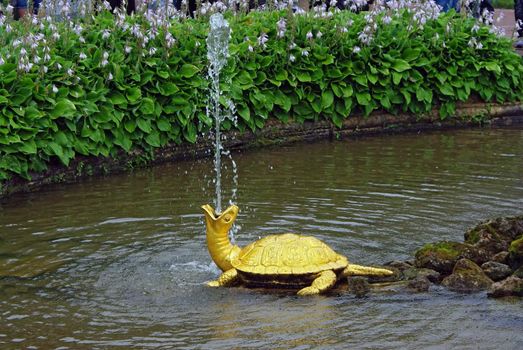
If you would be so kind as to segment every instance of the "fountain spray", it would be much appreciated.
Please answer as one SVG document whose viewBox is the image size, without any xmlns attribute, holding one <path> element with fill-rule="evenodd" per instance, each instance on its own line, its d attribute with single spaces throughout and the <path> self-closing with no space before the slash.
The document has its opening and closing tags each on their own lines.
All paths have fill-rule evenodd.
<svg viewBox="0 0 523 350">
<path fill-rule="evenodd" d="M 221 203 L 221 161 L 222 149 L 220 127 L 221 123 L 225 118 L 226 114 L 222 110 L 220 104 L 220 98 L 221 94 L 220 87 L 220 73 L 223 67 L 226 65 L 229 54 L 228 48 L 230 37 L 230 28 L 228 23 L 220 13 L 216 13 L 211 16 L 210 21 L 210 30 L 206 41 L 208 50 L 207 54 L 210 64 L 209 63 L 208 75 L 211 82 L 210 93 L 210 106 L 207 107 L 207 116 L 211 115 L 215 122 L 215 150 L 214 165 L 216 173 L 216 212 L 220 214 L 222 210 Z"/>
</svg>

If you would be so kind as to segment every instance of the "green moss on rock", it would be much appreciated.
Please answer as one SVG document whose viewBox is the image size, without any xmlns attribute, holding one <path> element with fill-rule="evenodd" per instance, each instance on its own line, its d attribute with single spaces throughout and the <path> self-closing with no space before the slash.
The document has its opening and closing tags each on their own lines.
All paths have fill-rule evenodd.
<svg viewBox="0 0 523 350">
<path fill-rule="evenodd" d="M 470 244 L 448 241 L 442 241 L 426 245 L 416 252 L 415 257 L 415 265 L 418 267 L 426 268 L 435 270 L 445 275 L 447 275 L 451 273 L 457 261 L 462 258 L 466 258 L 478 263 L 482 263 L 488 260 L 484 252 Z"/>
<path fill-rule="evenodd" d="M 520 238 L 513 241 L 511 243 L 508 250 L 509 254 L 508 260 L 510 265 L 513 269 L 517 269 L 523 265 L 523 237 L 520 237 Z"/>
<path fill-rule="evenodd" d="M 476 263 L 468 259 L 460 259 L 454 267 L 452 274 L 442 280 L 442 285 L 453 291 L 465 293 L 474 292 L 488 289 L 493 283 L 493 282 Z"/>
</svg>

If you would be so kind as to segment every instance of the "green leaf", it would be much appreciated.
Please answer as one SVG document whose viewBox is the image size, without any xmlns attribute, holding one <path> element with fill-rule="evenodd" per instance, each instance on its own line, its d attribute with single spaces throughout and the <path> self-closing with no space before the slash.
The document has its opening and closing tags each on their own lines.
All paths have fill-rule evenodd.
<svg viewBox="0 0 523 350">
<path fill-rule="evenodd" d="M 159 134 L 157 131 L 153 131 L 153 132 L 149 134 L 145 137 L 145 141 L 150 145 L 154 147 L 160 147 L 160 139 Z"/>
<path fill-rule="evenodd" d="M 351 85 L 346 86 L 342 87 L 343 95 L 343 97 L 348 98 L 346 97 L 351 97 L 353 94 L 353 89 Z"/>
<path fill-rule="evenodd" d="M 370 104 L 371 98 L 370 94 L 367 92 L 356 92 L 356 98 L 359 105 L 365 106 Z"/>
<path fill-rule="evenodd" d="M 183 130 L 183 134 L 186 140 L 190 142 L 191 143 L 195 143 L 196 141 L 197 134 L 197 130 L 195 126 L 192 122 L 190 122 L 186 125 L 188 126 Z"/>
<path fill-rule="evenodd" d="M 135 87 L 131 87 L 126 90 L 126 96 L 129 102 L 133 103 L 139 100 L 142 96 L 141 91 L 139 88 Z"/>
<path fill-rule="evenodd" d="M 454 92 L 453 87 L 449 84 L 442 84 L 438 86 L 440 87 L 439 88 L 440 92 L 444 95 L 450 96 L 454 96 Z"/>
<path fill-rule="evenodd" d="M 308 82 L 312 81 L 311 77 L 309 73 L 310 72 L 304 71 L 299 71 L 295 73 L 296 78 L 301 82 Z"/>
<path fill-rule="evenodd" d="M 179 73 L 182 77 L 189 78 L 195 75 L 200 70 L 195 65 L 189 64 L 184 64 L 181 68 L 179 72 Z"/>
<path fill-rule="evenodd" d="M 174 83 L 170 82 L 161 82 L 158 87 L 160 92 L 163 96 L 170 96 L 174 94 L 179 91 L 179 89 Z"/>
<path fill-rule="evenodd" d="M 324 109 L 324 110 L 328 108 L 333 104 L 334 100 L 334 96 L 332 91 L 330 90 L 324 90 L 322 93 L 321 97 L 321 101 L 322 109 Z"/>
<path fill-rule="evenodd" d="M 316 98 L 312 100 L 310 104 L 315 113 L 320 113 L 322 111 L 322 107 L 320 98 Z"/>
<path fill-rule="evenodd" d="M 127 104 L 127 100 L 124 95 L 117 91 L 115 91 L 109 95 L 109 100 L 115 105 L 122 105 Z"/>
<path fill-rule="evenodd" d="M 37 152 L 37 147 L 35 141 L 32 139 L 26 141 L 21 144 L 18 149 L 22 152 L 26 154 L 36 154 Z"/>
<path fill-rule="evenodd" d="M 53 120 L 54 119 L 61 117 L 68 117 L 74 115 L 76 111 L 76 108 L 74 103 L 67 99 L 59 99 L 56 103 L 53 110 L 50 113 L 50 114 Z"/>
<path fill-rule="evenodd" d="M 279 70 L 279 71 L 275 73 L 275 79 L 279 81 L 283 81 L 287 80 L 288 76 L 287 71 L 285 70 Z"/>
<path fill-rule="evenodd" d="M 237 110 L 238 114 L 242 117 L 243 121 L 244 119 L 247 123 L 250 119 L 250 109 L 246 106 L 247 105 L 241 104 L 237 106 Z"/>
<path fill-rule="evenodd" d="M 392 72 L 392 78 L 393 82 L 395 85 L 399 85 L 399 83 L 400 83 L 403 76 L 402 75 L 402 74 L 396 72 Z"/>
<path fill-rule="evenodd" d="M 61 161 L 65 166 L 69 165 L 70 158 L 66 153 L 62 147 L 56 143 L 52 142 L 51 141 L 48 145 L 54 155 L 58 156 Z"/>
<path fill-rule="evenodd" d="M 146 133 L 150 133 L 152 129 L 151 126 L 151 121 L 148 119 L 138 118 L 137 121 L 137 127 Z"/>
<path fill-rule="evenodd" d="M 171 124 L 168 120 L 164 119 L 158 119 L 156 123 L 159 130 L 162 131 L 169 131 L 171 128 Z"/>
<path fill-rule="evenodd" d="M 135 131 L 136 127 L 136 120 L 134 118 L 131 120 L 125 121 L 124 124 L 125 129 L 130 133 L 133 133 Z"/>
<path fill-rule="evenodd" d="M 400 59 L 396 59 L 392 65 L 391 68 L 397 72 L 402 72 L 407 70 L 411 68 L 411 67 L 407 61 Z"/>
<path fill-rule="evenodd" d="M 492 71 L 497 73 L 501 73 L 501 69 L 498 63 L 496 62 L 488 62 L 484 65 L 487 71 Z"/>
<path fill-rule="evenodd" d="M 416 49 L 408 48 L 404 50 L 402 54 L 402 58 L 406 61 L 412 61 L 418 58 L 420 54 L 421 50 L 420 49 Z"/>
<path fill-rule="evenodd" d="M 155 110 L 155 106 L 154 102 L 151 98 L 145 97 L 147 98 L 143 98 L 140 106 L 140 110 L 144 115 L 154 114 Z"/>
</svg>

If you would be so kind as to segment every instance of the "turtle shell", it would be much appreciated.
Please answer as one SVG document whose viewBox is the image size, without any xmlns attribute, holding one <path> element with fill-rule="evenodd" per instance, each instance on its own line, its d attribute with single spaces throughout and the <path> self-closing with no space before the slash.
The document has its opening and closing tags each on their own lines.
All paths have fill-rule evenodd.
<svg viewBox="0 0 523 350">
<path fill-rule="evenodd" d="M 256 275 L 301 275 L 317 273 L 326 270 L 338 270 L 344 268 L 348 265 L 348 261 L 346 257 L 338 254 L 327 245 L 317 238 L 289 233 L 285 234 L 268 236 L 254 242 L 243 248 L 236 258 L 231 261 L 233 267 L 237 269 L 238 271 Z"/>
</svg>

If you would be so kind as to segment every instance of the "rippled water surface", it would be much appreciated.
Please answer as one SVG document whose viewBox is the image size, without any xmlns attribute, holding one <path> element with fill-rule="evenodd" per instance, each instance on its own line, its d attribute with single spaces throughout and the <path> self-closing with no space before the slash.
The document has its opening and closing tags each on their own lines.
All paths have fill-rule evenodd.
<svg viewBox="0 0 523 350">
<path fill-rule="evenodd" d="M 206 249 L 204 225 L 200 205 L 212 201 L 212 160 L 163 166 L 124 175 L 93 179 L 78 184 L 51 186 L 37 193 L 17 195 L 0 205 L 0 349 L 103 349 L 107 348 L 218 349 L 245 348 L 284 349 L 361 349 L 478 348 L 523 349 L 523 301 L 492 300 L 483 295 L 459 295 L 435 287 L 428 293 L 414 294 L 395 289 L 376 289 L 366 298 L 357 298 L 342 288 L 326 296 L 304 298 L 243 288 L 209 289 L 203 283 L 218 276 L 218 270 L 212 265 Z M 281 147 L 235 154 L 239 170 L 238 204 L 241 209 L 235 241 L 242 246 L 266 234 L 290 231 L 316 235 L 357 263 L 369 264 L 409 258 L 425 243 L 445 239 L 461 241 L 465 230 L 482 219 L 523 213 L 523 130 L 516 129 L 454 131 L 377 137 Z M 225 198 L 230 197 L 230 175 L 224 182 Z"/>
</svg>

